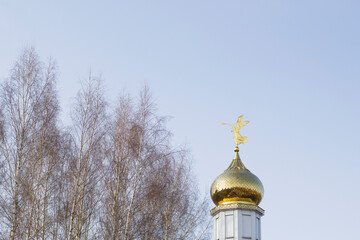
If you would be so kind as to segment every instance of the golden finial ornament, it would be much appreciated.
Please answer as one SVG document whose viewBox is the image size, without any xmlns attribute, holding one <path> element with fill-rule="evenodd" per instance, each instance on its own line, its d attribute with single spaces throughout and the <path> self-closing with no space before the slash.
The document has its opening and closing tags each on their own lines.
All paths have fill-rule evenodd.
<svg viewBox="0 0 360 240">
<path fill-rule="evenodd" d="M 211 197 L 216 206 L 238 203 L 243 204 L 258 205 L 262 199 L 264 192 L 263 186 L 259 178 L 248 170 L 242 162 L 240 158 L 238 145 L 247 142 L 247 137 L 240 135 L 240 129 L 250 122 L 248 121 L 242 122 L 243 115 L 240 115 L 236 123 L 236 128 L 233 124 L 221 123 L 224 125 L 228 125 L 232 126 L 232 132 L 234 132 L 234 140 L 236 145 L 235 150 L 235 155 L 229 167 L 215 179 L 211 187 L 210 194 L 211 192 Z"/>
<path fill-rule="evenodd" d="M 246 121 L 242 122 L 243 115 L 240 116 L 239 116 L 237 121 L 235 125 L 236 125 L 236 128 L 233 124 L 225 123 L 220 123 L 223 125 L 228 125 L 232 126 L 232 131 L 230 131 L 234 133 L 234 139 L 236 146 L 237 148 L 239 144 L 243 144 L 248 141 L 246 136 L 241 136 L 240 131 L 240 129 L 244 126 L 250 122 L 248 121 Z"/>
</svg>

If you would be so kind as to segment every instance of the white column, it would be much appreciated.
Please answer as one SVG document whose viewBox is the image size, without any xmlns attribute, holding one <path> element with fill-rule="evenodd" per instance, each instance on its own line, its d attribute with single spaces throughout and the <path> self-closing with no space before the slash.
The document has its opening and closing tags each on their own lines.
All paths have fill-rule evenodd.
<svg viewBox="0 0 360 240">
<path fill-rule="evenodd" d="M 214 219 L 214 240 L 261 240 L 261 218 L 264 214 L 264 210 L 256 205 L 244 204 L 229 204 L 227 205 L 220 205 L 214 208 L 210 211 Z"/>
</svg>

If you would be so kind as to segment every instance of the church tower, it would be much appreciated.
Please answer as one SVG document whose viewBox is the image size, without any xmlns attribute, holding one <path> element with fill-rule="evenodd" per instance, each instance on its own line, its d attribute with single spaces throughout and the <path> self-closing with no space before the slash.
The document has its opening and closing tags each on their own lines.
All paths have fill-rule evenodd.
<svg viewBox="0 0 360 240">
<path fill-rule="evenodd" d="M 240 129 L 250 121 L 242 121 L 242 114 L 238 119 L 235 127 L 233 124 L 225 124 L 232 126 L 232 132 L 234 132 L 235 148 L 235 155 L 229 167 L 220 175 L 215 179 L 211 187 L 211 197 L 216 206 L 210 212 L 214 219 L 215 240 L 261 240 L 261 218 L 264 214 L 264 210 L 258 206 L 261 201 L 264 194 L 264 188 L 259 178 L 248 170 L 242 162 L 240 158 L 238 145 L 247 142 L 247 137 L 240 136 Z"/>
</svg>

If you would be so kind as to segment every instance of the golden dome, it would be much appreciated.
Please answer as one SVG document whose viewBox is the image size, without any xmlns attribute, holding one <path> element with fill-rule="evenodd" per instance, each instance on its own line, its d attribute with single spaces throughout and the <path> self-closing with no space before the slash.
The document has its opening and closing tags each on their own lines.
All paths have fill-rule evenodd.
<svg viewBox="0 0 360 240">
<path fill-rule="evenodd" d="M 241 203 L 252 204 L 258 205 L 261 201 L 264 194 L 264 189 L 262 184 L 258 177 L 253 174 L 245 167 L 240 158 L 238 153 L 238 149 L 236 146 L 235 151 L 235 156 L 229 167 L 220 175 L 216 178 L 211 187 L 211 197 L 215 205 L 219 205 L 237 203 Z"/>
</svg>

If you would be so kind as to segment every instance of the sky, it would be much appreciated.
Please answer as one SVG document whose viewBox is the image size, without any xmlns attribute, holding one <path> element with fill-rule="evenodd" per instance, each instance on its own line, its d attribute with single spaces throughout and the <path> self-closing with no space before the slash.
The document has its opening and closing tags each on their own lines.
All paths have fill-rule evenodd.
<svg viewBox="0 0 360 240">
<path fill-rule="evenodd" d="M 5 1 L 0 1 L 0 80 L 6 79 L 14 62 L 25 47 L 34 46 L 43 61 L 53 58 L 57 63 L 59 75 L 58 92 L 62 107 L 62 122 L 67 123 L 70 109 L 81 81 L 87 77 L 90 69 L 94 75 L 102 75 L 109 101 L 114 101 L 125 90 L 135 96 L 144 84 L 148 84 L 157 103 L 159 115 L 171 117 L 167 125 L 173 133 L 173 146 L 187 145 L 190 150 L 193 167 L 201 192 L 208 195 L 212 183 L 229 165 L 233 157 L 233 137 L 230 126 L 222 126 L 220 122 L 235 123 L 241 113 L 250 123 L 241 130 L 241 134 L 248 137 L 248 142 L 240 147 L 240 155 L 246 167 L 261 179 L 266 193 L 260 205 L 266 211 L 262 221 L 262 239 L 293 240 L 324 239 L 328 240 L 355 239 L 359 236 L 360 194 L 359 186 L 360 180 L 360 126 L 360 26 L 360 2 L 353 0 L 271 0 L 237 0 L 215 1 L 211 0 L 95 1 Z"/>
</svg>

